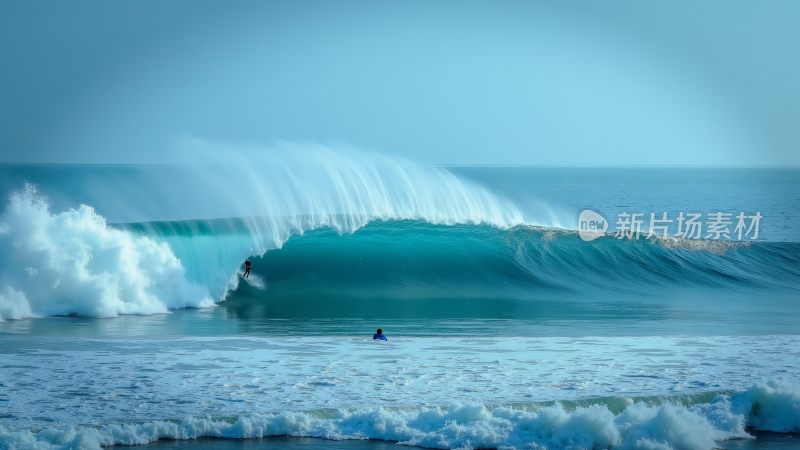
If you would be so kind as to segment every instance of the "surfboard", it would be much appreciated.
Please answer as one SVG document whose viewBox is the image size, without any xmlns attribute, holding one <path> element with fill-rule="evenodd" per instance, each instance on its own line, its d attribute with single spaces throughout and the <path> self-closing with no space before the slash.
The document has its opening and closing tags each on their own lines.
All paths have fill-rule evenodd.
<svg viewBox="0 0 800 450">
<path fill-rule="evenodd" d="M 240 278 L 244 281 L 250 286 L 254 288 L 262 290 L 266 289 L 266 281 L 261 277 L 252 273 L 252 271 L 248 277 L 244 277 L 243 271 L 239 273 Z"/>
</svg>

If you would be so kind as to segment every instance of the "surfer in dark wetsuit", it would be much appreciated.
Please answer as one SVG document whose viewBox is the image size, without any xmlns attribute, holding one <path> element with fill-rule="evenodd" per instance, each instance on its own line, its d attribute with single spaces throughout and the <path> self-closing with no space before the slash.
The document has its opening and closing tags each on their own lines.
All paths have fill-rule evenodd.
<svg viewBox="0 0 800 450">
<path fill-rule="evenodd" d="M 245 271 L 243 277 L 248 278 L 251 270 L 251 262 L 248 260 L 246 260 L 245 263 Z"/>
<path fill-rule="evenodd" d="M 373 336 L 373 340 L 379 340 L 388 341 L 388 338 L 383 334 L 383 330 L 379 328 Z"/>
</svg>

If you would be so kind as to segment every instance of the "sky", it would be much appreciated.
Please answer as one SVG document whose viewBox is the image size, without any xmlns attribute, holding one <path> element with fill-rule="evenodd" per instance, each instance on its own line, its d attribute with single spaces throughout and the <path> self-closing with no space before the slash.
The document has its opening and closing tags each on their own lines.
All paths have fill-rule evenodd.
<svg viewBox="0 0 800 450">
<path fill-rule="evenodd" d="M 436 164 L 508 164 L 573 166 L 684 165 L 741 166 L 800 166 L 800 2 L 792 0 L 612 1 L 295 1 L 124 0 L 114 1 L 0 1 L 0 162 L 82 162 L 99 163 L 160 162 L 176 143 L 194 139 L 244 146 L 289 142 L 352 146 Z"/>
</svg>

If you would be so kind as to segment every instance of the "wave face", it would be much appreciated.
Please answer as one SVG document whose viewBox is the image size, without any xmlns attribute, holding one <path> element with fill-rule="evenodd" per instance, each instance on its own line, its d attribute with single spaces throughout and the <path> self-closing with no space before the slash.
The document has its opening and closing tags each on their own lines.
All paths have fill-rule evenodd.
<svg viewBox="0 0 800 450">
<path fill-rule="evenodd" d="M 350 439 L 376 439 L 429 448 L 533 448 L 572 449 L 713 450 L 719 441 L 752 437 L 747 431 L 800 432 L 800 392 L 769 383 L 736 393 L 713 393 L 684 397 L 639 399 L 617 398 L 537 405 L 493 406 L 478 404 L 455 405 L 442 408 L 400 409 L 384 408 L 307 412 L 295 412 L 219 418 L 209 417 L 192 417 L 174 420 L 63 429 L 50 428 L 39 431 L 6 429 L 0 425 L 0 443 L 8 448 L 53 449 L 79 448 L 94 449 L 114 445 L 140 445 L 163 439 L 185 440 L 206 437 L 236 439 L 275 436 L 300 436 L 339 440 Z"/>
<path fill-rule="evenodd" d="M 244 319 L 253 319 L 274 333 L 301 331 L 305 327 L 339 333 L 358 333 L 378 322 L 402 334 L 484 332 L 491 334 L 592 333 L 609 334 L 653 332 L 668 334 L 683 332 L 764 333 L 795 330 L 800 274 L 800 244 L 772 242 L 743 243 L 712 241 L 617 240 L 612 235 L 586 243 L 573 231 L 519 225 L 507 228 L 478 224 L 437 225 L 420 220 L 374 220 L 352 234 L 324 228 L 293 236 L 282 246 L 253 259 L 252 277 L 231 287 L 224 304 L 226 311 Z M 189 280 L 203 280 L 210 261 L 231 257 L 231 264 L 242 264 L 233 248 L 246 245 L 249 234 L 244 221 L 231 219 L 220 221 L 167 222 L 125 225 L 125 229 L 167 241 L 186 266 Z M 349 320 L 331 322 L 335 317 Z M 451 319 L 469 320 L 460 324 Z"/>
<path fill-rule="evenodd" d="M 512 308 L 517 319 L 584 313 L 559 300 L 601 303 L 612 309 L 631 299 L 684 296 L 688 292 L 717 292 L 717 299 L 731 293 L 769 292 L 778 298 L 780 293 L 797 293 L 800 276 L 800 245 L 793 243 L 743 243 L 712 241 L 617 240 L 611 236 L 586 243 L 573 231 L 525 226 L 506 228 L 477 224 L 438 225 L 419 220 L 373 221 L 352 234 L 326 228 L 292 237 L 281 247 L 254 259 L 253 274 L 249 281 L 233 287 L 227 296 L 227 307 L 244 313 L 260 308 L 265 316 L 287 317 L 315 315 L 332 317 L 368 315 L 388 317 L 416 314 L 424 317 L 469 315 L 495 317 Z M 229 219 L 221 221 L 168 222 L 126 225 L 124 229 L 165 240 L 186 265 L 191 280 L 203 280 L 211 261 L 231 257 L 231 264 L 242 263 L 234 249 L 246 246 L 250 235 L 246 221 Z M 717 305 L 719 315 L 731 309 L 731 302 Z M 715 296 L 706 296 L 703 301 L 710 305 Z M 624 315 L 626 308 L 619 307 L 615 314 Z"/>
<path fill-rule="evenodd" d="M 800 275 L 800 246 L 794 243 L 760 243 L 746 244 L 716 241 L 619 240 L 611 236 L 589 243 L 583 241 L 572 231 L 523 226 L 505 229 L 482 225 L 440 226 L 421 221 L 382 221 L 372 223 L 355 233 L 342 235 L 332 230 L 322 230 L 291 239 L 282 249 L 266 254 L 255 266 L 255 271 L 269 282 L 271 288 L 285 288 L 298 292 L 308 291 L 317 293 L 334 288 L 356 293 L 361 289 L 369 296 L 389 297 L 431 293 L 438 296 L 466 297 L 471 296 L 524 296 L 544 292 L 575 292 L 605 289 L 639 292 L 661 286 L 732 288 L 797 288 L 796 281 Z"/>
</svg>

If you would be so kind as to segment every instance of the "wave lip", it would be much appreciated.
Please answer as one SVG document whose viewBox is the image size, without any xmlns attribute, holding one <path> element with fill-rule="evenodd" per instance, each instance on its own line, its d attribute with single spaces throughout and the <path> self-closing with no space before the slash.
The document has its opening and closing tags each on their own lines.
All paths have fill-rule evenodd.
<svg viewBox="0 0 800 450">
<path fill-rule="evenodd" d="M 752 437 L 747 431 L 800 432 L 800 392 L 789 387 L 766 383 L 738 393 L 717 395 L 711 402 L 694 402 L 693 397 L 686 399 L 674 398 L 659 402 L 626 400 L 626 406 L 616 413 L 613 404 L 599 402 L 567 408 L 560 403 L 527 407 L 514 406 L 458 405 L 443 408 L 399 409 L 378 408 L 348 411 L 289 412 L 228 418 L 192 417 L 181 420 L 164 420 L 131 424 L 113 424 L 97 427 L 70 428 L 65 430 L 47 429 L 41 431 L 0 429 L 0 445 L 9 448 L 55 449 L 60 448 L 98 449 L 102 446 L 146 444 L 161 439 L 185 440 L 206 437 L 238 439 L 278 436 L 313 437 L 338 440 L 353 439 L 375 439 L 428 448 L 583 449 L 710 450 L 717 447 L 717 441 Z"/>
</svg>

